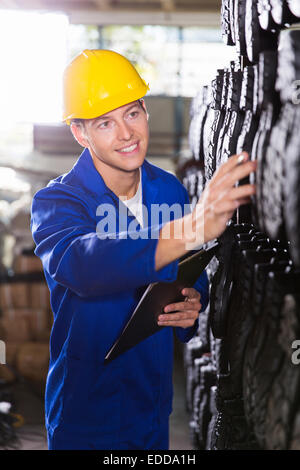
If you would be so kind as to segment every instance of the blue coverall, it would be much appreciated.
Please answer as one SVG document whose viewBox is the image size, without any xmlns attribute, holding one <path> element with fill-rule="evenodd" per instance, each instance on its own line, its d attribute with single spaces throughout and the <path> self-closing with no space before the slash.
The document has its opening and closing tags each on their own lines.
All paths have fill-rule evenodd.
<svg viewBox="0 0 300 470">
<path fill-rule="evenodd" d="M 96 232 L 96 225 L 99 221 L 96 208 L 103 203 L 118 205 L 119 199 L 106 185 L 103 179 L 94 166 L 89 150 L 85 149 L 70 172 L 55 179 L 35 194 L 32 204 L 31 227 L 36 247 L 35 252 L 42 260 L 45 276 L 50 290 L 51 306 L 54 317 L 50 340 L 50 361 L 45 394 L 45 421 L 47 430 L 49 449 L 168 449 L 168 421 L 172 406 L 173 327 L 165 327 L 106 365 L 103 364 L 105 355 L 119 336 L 148 284 L 159 281 L 171 282 L 176 279 L 178 261 L 173 262 L 156 272 L 154 258 L 159 232 L 165 221 L 151 227 L 152 239 L 148 227 L 140 230 L 148 233 L 148 238 L 133 239 L 121 235 L 114 238 L 99 239 Z M 150 215 L 150 204 L 174 203 L 189 204 L 188 194 L 176 177 L 145 160 L 142 166 L 142 187 L 143 201 Z M 194 286 L 201 294 L 202 311 L 206 308 L 208 301 L 208 279 L 204 271 Z M 198 319 L 194 326 L 189 328 L 175 328 L 178 338 L 185 343 L 195 334 L 198 327 Z M 128 224 L 135 218 L 132 214 L 128 219 Z"/>
</svg>

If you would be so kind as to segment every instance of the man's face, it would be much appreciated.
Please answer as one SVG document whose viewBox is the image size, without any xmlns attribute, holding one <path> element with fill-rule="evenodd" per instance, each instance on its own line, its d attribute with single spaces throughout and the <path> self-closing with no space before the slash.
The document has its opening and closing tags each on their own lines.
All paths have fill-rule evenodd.
<svg viewBox="0 0 300 470">
<path fill-rule="evenodd" d="M 79 142 L 90 149 L 93 157 L 97 159 L 97 165 L 100 170 L 102 166 L 118 169 L 125 171 L 131 171 L 140 167 L 144 161 L 148 147 L 149 135 L 148 123 L 146 109 L 144 103 L 142 108 L 138 101 L 124 105 L 95 119 L 85 120 L 84 128 L 81 132 L 83 141 Z"/>
</svg>

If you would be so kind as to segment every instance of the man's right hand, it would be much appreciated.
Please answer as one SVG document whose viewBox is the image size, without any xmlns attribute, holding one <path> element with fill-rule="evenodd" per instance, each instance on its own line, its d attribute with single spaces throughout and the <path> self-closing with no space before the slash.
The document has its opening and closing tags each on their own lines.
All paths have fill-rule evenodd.
<svg viewBox="0 0 300 470">
<path fill-rule="evenodd" d="M 160 269 L 171 262 L 179 258 L 191 250 L 220 236 L 226 228 L 226 224 L 232 217 L 235 211 L 240 205 L 249 203 L 251 195 L 255 194 L 256 190 L 255 185 L 251 184 L 246 184 L 241 186 L 237 186 L 238 181 L 246 177 L 256 170 L 256 162 L 249 160 L 249 156 L 245 151 L 240 155 L 233 155 L 223 164 L 219 167 L 208 184 L 206 186 L 200 198 L 193 211 L 189 214 L 181 218 L 165 224 L 161 230 L 157 246 L 155 257 L 155 262 L 156 270 Z M 182 237 L 178 238 L 175 234 L 182 233 Z"/>
<path fill-rule="evenodd" d="M 186 231 L 184 236 L 192 240 L 196 237 L 196 245 L 205 243 L 218 237 L 224 232 L 227 223 L 232 217 L 236 209 L 241 205 L 251 202 L 250 196 L 254 195 L 256 191 L 255 185 L 251 184 L 247 184 L 236 187 L 238 181 L 246 177 L 252 172 L 256 170 L 256 161 L 249 161 L 249 156 L 245 151 L 240 155 L 236 155 L 232 156 L 223 164 L 219 167 L 208 184 L 206 186 L 201 196 L 192 213 L 188 216 L 191 220 L 187 226 L 191 228 L 191 232 Z M 189 245 L 189 249 L 193 248 Z"/>
</svg>

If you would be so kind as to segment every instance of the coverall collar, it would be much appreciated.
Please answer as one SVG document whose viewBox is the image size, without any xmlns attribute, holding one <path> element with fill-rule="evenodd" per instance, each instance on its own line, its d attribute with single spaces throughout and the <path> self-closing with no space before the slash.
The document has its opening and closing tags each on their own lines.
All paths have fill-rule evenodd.
<svg viewBox="0 0 300 470">
<path fill-rule="evenodd" d="M 79 179 L 86 192 L 91 194 L 94 198 L 100 202 L 103 202 L 103 197 L 110 196 L 116 204 L 119 199 L 114 192 L 106 185 L 100 173 L 95 168 L 89 149 L 85 148 L 73 168 L 75 173 Z M 155 181 L 158 176 L 153 170 L 150 163 L 145 159 L 142 165 L 142 180 L 143 202 L 148 208 L 148 200 L 153 202 L 158 190 L 156 181 Z"/>
</svg>

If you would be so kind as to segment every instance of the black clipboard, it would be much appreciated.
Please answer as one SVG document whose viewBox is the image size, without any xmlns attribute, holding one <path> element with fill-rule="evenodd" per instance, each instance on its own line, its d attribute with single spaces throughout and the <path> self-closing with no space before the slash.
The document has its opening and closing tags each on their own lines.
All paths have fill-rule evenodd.
<svg viewBox="0 0 300 470">
<path fill-rule="evenodd" d="M 114 359 L 143 340 L 165 327 L 157 325 L 157 318 L 162 313 L 165 306 L 170 303 L 181 301 L 185 298 L 180 291 L 185 287 L 192 287 L 198 278 L 214 256 L 218 247 L 218 243 L 216 243 L 208 249 L 202 249 L 180 261 L 178 267 L 177 279 L 172 282 L 158 282 L 150 284 L 145 291 L 120 336 L 106 355 L 104 364 L 106 364 Z"/>
</svg>

